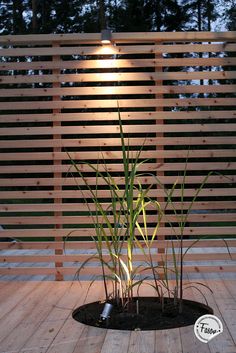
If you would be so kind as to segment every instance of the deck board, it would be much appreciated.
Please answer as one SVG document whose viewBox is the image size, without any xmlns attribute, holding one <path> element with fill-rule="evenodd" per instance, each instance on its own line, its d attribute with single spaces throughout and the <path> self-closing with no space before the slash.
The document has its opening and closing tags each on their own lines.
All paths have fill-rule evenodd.
<svg viewBox="0 0 236 353">
<path fill-rule="evenodd" d="M 225 285 L 225 282 L 221 281 L 209 281 L 209 285 L 214 292 L 214 298 L 217 308 L 221 315 L 223 324 L 227 329 L 230 338 L 227 339 L 227 345 L 230 341 L 230 347 L 235 347 L 236 343 L 236 303 L 235 298 L 227 288 Z M 232 351 L 234 352 L 233 348 Z"/>
<path fill-rule="evenodd" d="M 207 344 L 202 343 L 195 337 L 192 326 L 176 329 L 156 331 L 138 331 L 132 332 L 128 331 L 108 330 L 82 325 L 71 318 L 72 310 L 83 303 L 103 299 L 102 283 L 98 281 L 87 293 L 88 282 L 82 282 L 82 287 L 76 282 L 20 282 L 0 282 L 0 353 L 116 353 L 120 352 L 125 353 L 236 353 L 236 279 L 225 280 L 222 275 L 214 280 L 206 276 L 201 282 L 210 286 L 214 292 L 212 296 L 207 289 L 202 290 L 207 297 L 209 304 L 213 307 L 215 314 L 223 321 L 224 332 Z M 192 288 L 185 291 L 185 297 L 198 299 L 203 302 L 201 294 Z M 150 295 L 150 285 L 145 291 Z"/>
<path fill-rule="evenodd" d="M 53 285 L 46 294 L 45 300 L 41 300 L 37 305 L 31 312 L 24 321 L 24 324 L 20 326 L 17 330 L 13 331 L 9 338 L 3 342 L 5 350 L 9 350 L 10 351 L 20 347 L 23 348 L 30 340 L 30 346 L 37 346 L 40 338 L 43 339 L 43 344 L 45 345 L 48 339 L 50 343 L 50 338 L 47 337 L 46 332 L 50 337 L 55 330 L 53 324 L 54 326 L 54 321 L 49 321 L 50 315 L 52 312 L 55 304 L 57 304 L 65 293 L 66 288 L 61 287 L 56 289 Z M 44 328 L 44 333 L 40 334 L 42 327 Z M 27 327 L 27 331 L 25 335 L 25 330 L 24 325 Z M 62 321 L 59 317 L 56 323 Z M 47 330 L 45 330 L 45 325 Z"/>
<path fill-rule="evenodd" d="M 210 276 L 205 274 L 205 280 L 201 281 L 214 291 L 212 295 L 207 288 L 202 288 L 201 290 L 206 297 L 208 302 L 208 305 L 212 307 L 214 311 L 214 315 L 216 315 L 221 321 L 223 325 L 223 333 L 216 337 L 208 343 L 209 347 L 211 353 L 236 353 L 236 345 L 231 333 L 232 329 L 231 323 L 226 321 L 226 315 L 225 306 L 220 306 L 219 300 L 227 301 L 232 295 L 225 289 L 224 283 L 220 277 L 216 280 L 209 279 Z M 202 300 L 202 296 L 199 292 L 195 291 L 192 294 L 193 299 L 201 301 Z M 235 285 L 236 287 L 236 280 Z"/>
<path fill-rule="evenodd" d="M 126 353 L 130 352 L 129 347 L 129 345 L 131 333 L 130 331 L 112 330 L 107 330 L 106 336 L 101 350 L 101 353 L 118 353 L 123 352 L 121 353 Z"/>
<path fill-rule="evenodd" d="M 181 340 L 180 331 L 179 329 L 173 329 L 169 330 L 166 330 L 156 331 L 156 337 L 155 348 L 154 352 L 157 353 L 183 353 L 182 348 Z M 146 352 L 144 350 L 142 353 Z"/>
</svg>

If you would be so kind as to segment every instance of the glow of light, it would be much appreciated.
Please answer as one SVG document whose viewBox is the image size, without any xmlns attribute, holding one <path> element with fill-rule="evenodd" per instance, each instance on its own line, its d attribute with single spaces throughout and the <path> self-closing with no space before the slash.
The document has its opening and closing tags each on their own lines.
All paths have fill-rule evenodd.
<svg viewBox="0 0 236 353">
<path fill-rule="evenodd" d="M 106 39 L 105 39 L 100 42 L 104 45 L 105 44 L 111 44 L 111 41 Z"/>
<path fill-rule="evenodd" d="M 115 46 L 109 45 L 103 45 L 105 46 L 98 47 L 97 51 L 96 49 L 96 54 L 99 55 L 112 55 L 117 54 L 117 50 Z"/>
</svg>

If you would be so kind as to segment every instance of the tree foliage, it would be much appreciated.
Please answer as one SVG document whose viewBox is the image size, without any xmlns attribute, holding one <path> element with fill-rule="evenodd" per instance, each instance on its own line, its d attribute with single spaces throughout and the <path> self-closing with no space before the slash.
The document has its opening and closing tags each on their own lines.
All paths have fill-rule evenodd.
<svg viewBox="0 0 236 353">
<path fill-rule="evenodd" d="M 89 1 L 77 0 L 1 0 L 0 5 L 0 34 L 50 33 L 93 32 L 98 32 L 103 28 L 108 27 L 115 31 L 171 31 L 194 30 L 212 30 L 212 25 L 217 19 L 224 18 L 224 27 L 231 30 L 235 29 L 236 9 L 235 0 L 222 0 L 218 3 L 213 0 L 105 0 L 87 0 Z"/>
</svg>

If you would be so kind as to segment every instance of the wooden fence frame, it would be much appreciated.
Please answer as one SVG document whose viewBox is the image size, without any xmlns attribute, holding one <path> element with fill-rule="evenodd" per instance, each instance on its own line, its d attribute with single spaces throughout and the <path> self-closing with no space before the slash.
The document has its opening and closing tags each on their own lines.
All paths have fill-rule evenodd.
<svg viewBox="0 0 236 353">
<path fill-rule="evenodd" d="M 217 172 L 209 178 L 190 214 L 185 232 L 185 246 L 194 245 L 190 253 L 186 255 L 185 272 L 235 272 L 236 198 L 235 176 L 236 164 L 235 142 L 236 96 L 236 32 L 152 32 L 148 33 L 112 33 L 112 45 L 102 47 L 99 33 L 0 36 L 0 86 L 1 90 L 0 111 L 0 174 L 1 186 L 0 223 L 5 228 L 0 233 L 0 238 L 16 239 L 16 241 L 0 241 L 0 275 L 53 276 L 58 280 L 75 273 L 78 263 L 86 259 L 93 246 L 89 238 L 95 232 L 90 226 L 92 222 L 84 212 L 83 193 L 75 188 L 74 177 L 66 178 L 68 170 L 68 150 L 75 160 L 97 160 L 99 148 L 117 179 L 122 185 L 120 140 L 117 136 L 117 100 L 119 106 L 125 134 L 130 135 L 129 144 L 133 147 L 140 146 L 146 135 L 145 148 L 141 157 L 151 159 L 139 170 L 156 173 L 165 186 L 172 184 L 185 168 L 185 159 L 189 158 L 186 182 L 186 209 L 197 186 L 211 170 Z M 174 215 L 167 212 L 158 235 L 156 260 L 161 263 L 176 229 L 169 226 L 169 221 L 174 222 Z M 165 195 L 160 188 L 152 188 L 151 195 L 165 205 Z M 98 274 L 101 270 L 95 265 L 83 270 L 86 275 Z M 77 241 L 67 241 L 65 253 L 63 240 L 72 229 Z M 152 176 L 141 179 L 143 183 L 155 183 Z M 108 199 L 108 192 L 103 187 L 100 197 Z M 149 221 L 152 225 L 156 218 L 150 214 Z M 136 255 L 137 262 L 145 259 L 142 255 Z M 94 176 L 88 175 L 90 182 L 94 184 Z M 171 261 L 171 255 L 166 255 L 166 260 Z M 199 242 L 195 241 L 197 237 L 204 237 Z M 204 80 L 204 86 L 199 85 L 200 80 Z M 177 198 L 177 208 L 182 208 Z M 227 239 L 226 247 L 223 238 Z"/>
</svg>

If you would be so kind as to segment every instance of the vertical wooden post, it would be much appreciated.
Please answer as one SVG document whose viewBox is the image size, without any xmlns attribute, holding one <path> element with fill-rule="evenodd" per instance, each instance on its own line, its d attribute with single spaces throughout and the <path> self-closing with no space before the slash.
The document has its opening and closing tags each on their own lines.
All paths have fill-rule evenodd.
<svg viewBox="0 0 236 353">
<path fill-rule="evenodd" d="M 157 245 L 157 250 L 159 254 L 164 254 L 165 252 L 165 247 L 164 247 Z M 161 67 L 158 63 L 158 67 L 156 64 L 155 69 L 156 73 L 164 71 L 163 70 L 163 64 Z M 164 98 L 163 93 L 159 93 L 155 95 L 156 100 L 157 99 L 162 99 Z M 159 165 L 164 163 L 164 159 L 162 156 L 161 158 L 157 158 L 156 161 Z M 163 57 L 162 53 L 156 53 L 155 55 L 155 59 L 163 59 Z M 156 124 L 161 125 L 165 124 L 164 123 L 164 119 L 156 119 Z M 164 150 L 164 146 L 159 144 L 156 148 L 156 149 L 161 152 Z M 158 80 L 158 78 L 155 82 L 155 84 L 159 86 L 163 85 L 163 80 Z M 158 238 L 158 240 L 165 240 L 165 235 L 159 233 Z M 161 138 L 165 135 L 161 132 L 157 133 L 156 134 L 157 139 L 159 137 Z M 164 176 L 164 172 L 158 172 L 157 170 L 157 177 L 161 177 Z M 160 197 L 159 199 L 158 197 L 158 202 L 164 203 L 165 199 L 164 197 Z M 163 107 L 159 106 L 160 107 L 156 106 L 156 111 L 163 111 Z M 159 261 L 161 262 L 158 262 L 158 265 L 163 265 L 163 261 Z M 154 43 L 157 45 L 161 45 L 163 43 L 159 42 Z M 164 227 L 164 223 L 160 223 L 160 227 Z M 156 188 L 159 188 L 158 184 Z"/>
<path fill-rule="evenodd" d="M 62 262 L 55 262 L 55 267 L 57 271 L 55 276 L 55 280 L 59 281 L 63 280 L 63 276 L 60 272 L 60 268 L 64 266 Z M 63 253 L 63 247 L 60 247 L 55 249 L 55 255 L 62 255 Z M 54 157 L 53 164 L 56 166 L 61 165 L 61 160 L 58 160 L 60 159 Z M 54 191 L 59 191 L 63 190 L 61 185 L 54 185 Z M 60 88 L 61 84 L 60 82 L 53 82 L 53 88 Z M 61 126 L 61 122 L 59 121 L 53 121 L 53 127 L 57 127 Z M 54 198 L 54 203 L 57 204 L 63 203 L 61 198 Z M 53 75 L 57 75 L 60 74 L 60 69 L 53 69 L 52 71 Z M 57 147 L 53 147 L 54 156 L 56 152 L 61 152 L 61 147 Z M 57 217 L 62 216 L 62 212 L 60 211 L 55 211 L 53 216 Z M 60 61 L 61 59 L 59 55 L 53 55 L 53 61 Z M 57 101 L 61 99 L 60 95 L 57 95 L 53 96 L 52 101 Z M 61 178 L 62 174 L 59 172 L 55 172 L 54 174 L 54 178 Z M 61 135 L 59 134 L 54 134 L 52 139 L 61 139 Z M 61 45 L 57 42 L 53 42 L 53 48 L 57 48 Z M 60 109 L 53 109 L 53 114 L 61 113 Z M 55 241 L 63 241 L 63 237 L 59 237 L 55 236 Z M 57 229 L 61 229 L 63 225 L 59 224 L 55 224 L 55 228 Z"/>
</svg>

